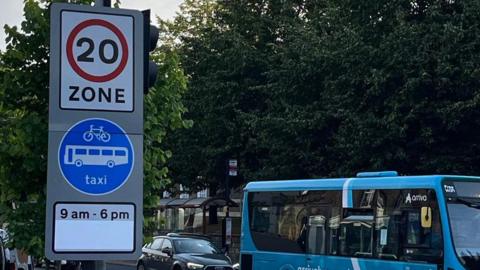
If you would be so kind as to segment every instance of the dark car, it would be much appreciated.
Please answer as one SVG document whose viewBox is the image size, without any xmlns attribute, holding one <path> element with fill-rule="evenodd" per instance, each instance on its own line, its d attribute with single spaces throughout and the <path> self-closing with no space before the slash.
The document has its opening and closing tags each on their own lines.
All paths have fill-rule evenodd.
<svg viewBox="0 0 480 270">
<path fill-rule="evenodd" d="M 145 245 L 142 249 L 142 255 L 139 259 L 137 265 L 137 270 L 189 270 L 193 269 L 214 270 L 233 270 L 231 259 L 214 246 L 214 244 L 206 238 L 201 237 L 172 234 L 165 236 L 155 237 L 152 242 Z"/>
</svg>

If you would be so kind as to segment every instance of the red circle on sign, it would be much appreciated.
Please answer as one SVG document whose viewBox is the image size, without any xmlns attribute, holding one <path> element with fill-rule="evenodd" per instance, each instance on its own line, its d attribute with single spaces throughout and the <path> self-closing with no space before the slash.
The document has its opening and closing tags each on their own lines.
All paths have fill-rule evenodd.
<svg viewBox="0 0 480 270">
<path fill-rule="evenodd" d="M 71 66 L 75 72 L 83 78 L 89 81 L 96 82 L 106 82 L 111 80 L 117 77 L 123 71 L 126 66 L 128 59 L 128 45 L 125 37 L 119 29 L 114 25 L 104 20 L 98 19 L 91 19 L 82 22 L 75 27 L 72 31 L 68 37 L 66 46 L 67 46 L 66 50 L 68 61 Z M 122 57 L 118 66 L 114 71 L 108 74 L 99 76 L 97 75 L 93 75 L 84 71 L 77 63 L 73 55 L 73 44 L 75 39 L 79 32 L 86 28 L 92 26 L 101 26 L 106 28 L 113 32 L 117 37 L 121 43 L 122 51 Z"/>
</svg>

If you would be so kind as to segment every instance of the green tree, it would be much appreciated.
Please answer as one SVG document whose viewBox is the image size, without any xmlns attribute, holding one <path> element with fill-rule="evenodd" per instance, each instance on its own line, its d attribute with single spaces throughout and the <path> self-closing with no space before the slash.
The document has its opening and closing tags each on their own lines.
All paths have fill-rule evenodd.
<svg viewBox="0 0 480 270">
<path fill-rule="evenodd" d="M 172 34 L 182 57 L 182 63 L 191 80 L 185 102 L 194 125 L 192 129 L 177 131 L 168 141 L 180 150 L 171 161 L 174 178 L 192 186 L 216 186 L 223 181 L 225 160 L 230 157 L 238 158 L 242 181 L 260 179 L 275 179 L 336 176 L 350 176 L 361 170 L 395 169 L 406 174 L 454 173 L 461 174 L 480 174 L 478 151 L 479 129 L 478 113 L 480 21 L 477 15 L 480 10 L 479 1 L 405 0 L 357 1 L 350 0 L 300 1 L 217 1 L 213 11 L 205 8 L 208 1 L 195 1 L 195 5 L 188 2 L 171 28 L 178 27 Z"/>
<path fill-rule="evenodd" d="M 42 1 L 26 0 L 24 7 L 25 20 L 21 23 L 21 28 L 5 26 L 7 47 L 0 55 L 0 224 L 6 222 L 15 247 L 26 249 L 29 253 L 39 256 L 43 254 L 47 153 L 48 124 L 49 28 L 49 11 L 47 6 L 51 1 Z M 156 207 L 159 198 L 158 194 L 169 181 L 166 162 L 171 155 L 163 143 L 166 134 L 178 128 L 186 127 L 190 124 L 182 118 L 185 109 L 180 99 L 186 90 L 186 78 L 180 65 L 177 54 L 169 48 L 163 46 L 154 53 L 155 59 L 160 66 L 157 84 L 145 98 L 145 142 L 144 161 L 145 170 L 144 185 L 145 226 L 145 235 L 149 234 L 153 228 L 152 223 L 152 208 Z M 89 4 L 91 0 L 75 1 L 80 4 Z"/>
</svg>

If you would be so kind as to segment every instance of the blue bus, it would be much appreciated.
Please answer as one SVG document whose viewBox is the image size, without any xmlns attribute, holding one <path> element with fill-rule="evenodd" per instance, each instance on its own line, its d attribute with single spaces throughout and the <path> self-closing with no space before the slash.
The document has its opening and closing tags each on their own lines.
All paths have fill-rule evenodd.
<svg viewBox="0 0 480 270">
<path fill-rule="evenodd" d="M 356 178 L 340 179 L 323 179 L 253 182 L 245 187 L 241 241 L 240 268 L 244 270 L 439 270 L 480 270 L 480 177 L 452 176 L 399 176 L 395 171 L 358 173 Z"/>
</svg>

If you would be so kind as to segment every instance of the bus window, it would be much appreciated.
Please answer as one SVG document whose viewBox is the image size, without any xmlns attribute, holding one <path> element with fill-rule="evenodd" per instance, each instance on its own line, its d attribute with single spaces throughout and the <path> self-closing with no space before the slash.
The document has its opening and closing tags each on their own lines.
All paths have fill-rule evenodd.
<svg viewBox="0 0 480 270">
<path fill-rule="evenodd" d="M 88 152 L 89 155 L 100 155 L 100 150 L 96 149 L 89 149 Z"/>
<path fill-rule="evenodd" d="M 344 217 L 340 224 L 341 227 L 339 241 L 339 254 L 344 256 L 365 257 L 372 257 L 373 225 L 374 218 L 373 214 L 373 210 L 369 209 L 349 209 L 344 212 Z"/>
<path fill-rule="evenodd" d="M 296 203 L 296 198 L 300 196 L 300 192 L 267 192 L 263 193 L 253 193 L 249 194 L 250 222 L 250 226 L 254 242 L 259 250 L 298 253 L 304 253 L 301 241 L 296 242 L 300 235 L 303 224 L 302 219 L 297 220 L 298 215 L 303 209 L 305 205 Z"/>
<path fill-rule="evenodd" d="M 75 149 L 75 154 L 78 155 L 85 155 L 87 154 L 87 150 L 85 149 Z"/>
<path fill-rule="evenodd" d="M 377 256 L 381 259 L 398 260 L 400 252 L 401 242 L 400 234 L 402 213 L 399 208 L 400 203 L 399 199 L 401 198 L 399 190 L 379 190 L 377 198 L 377 202 L 375 226 L 377 238 L 375 243 Z"/>
<path fill-rule="evenodd" d="M 424 232 L 421 228 L 420 217 L 420 213 L 417 211 L 408 211 L 407 214 L 406 218 L 407 220 L 406 224 L 407 228 L 407 234 L 406 238 L 408 246 L 409 245 L 421 245 L 425 243 L 426 241 Z"/>
<path fill-rule="evenodd" d="M 371 257 L 373 253 L 372 248 L 373 243 L 374 215 L 373 208 L 374 206 L 375 190 L 358 190 L 353 192 L 353 209 L 344 209 L 343 218 L 340 223 L 340 232 L 338 240 L 338 249 L 339 255 L 361 257 Z"/>
<path fill-rule="evenodd" d="M 328 228 L 331 224 L 330 219 L 334 213 L 340 212 L 341 191 L 304 191 L 302 192 L 277 192 L 249 193 L 249 205 L 250 227 L 255 245 L 259 250 L 296 253 L 324 254 L 327 249 L 327 238 Z"/>
<path fill-rule="evenodd" d="M 439 211 L 434 191 L 424 190 L 378 190 L 375 225 L 376 236 L 375 247 L 376 256 L 381 259 L 413 261 L 423 261 L 433 263 L 438 263 L 442 261 L 442 255 L 443 243 Z M 422 208 L 428 208 L 431 216 L 431 226 L 422 226 Z"/>
<path fill-rule="evenodd" d="M 115 153 L 116 156 L 126 156 L 126 151 L 122 150 L 116 150 Z"/>
<path fill-rule="evenodd" d="M 308 222 L 306 228 L 307 231 L 306 236 L 306 252 L 309 254 L 326 254 L 330 242 L 328 235 L 332 230 L 331 225 L 335 223 L 331 221 L 335 219 L 338 221 L 340 212 L 341 194 L 339 191 L 310 191 L 305 197 L 307 208 L 307 210 L 304 216 Z M 334 225 L 335 229 L 339 227 Z"/>
<path fill-rule="evenodd" d="M 113 150 L 102 150 L 102 155 L 105 156 L 113 156 Z"/>
<path fill-rule="evenodd" d="M 329 250 L 328 254 L 332 255 L 336 255 L 338 251 L 338 241 L 340 229 L 340 217 L 341 209 L 332 209 L 332 216 L 328 222 L 329 234 Z"/>
<path fill-rule="evenodd" d="M 306 238 L 307 249 L 307 253 L 312 254 L 325 254 L 326 234 L 326 216 L 320 214 L 316 214 L 308 217 L 307 231 Z"/>
</svg>

